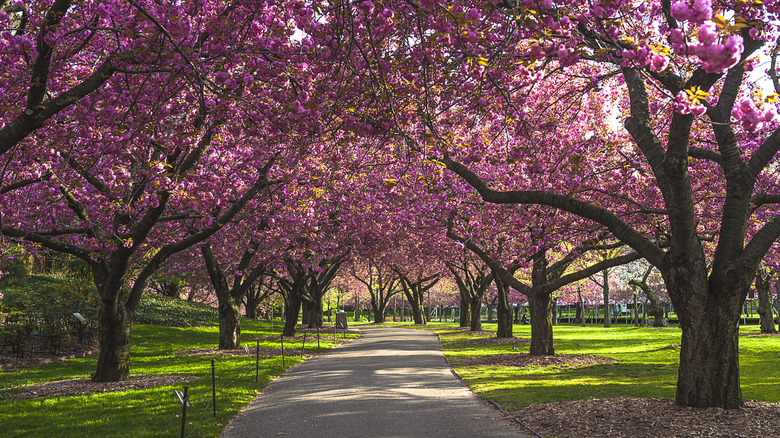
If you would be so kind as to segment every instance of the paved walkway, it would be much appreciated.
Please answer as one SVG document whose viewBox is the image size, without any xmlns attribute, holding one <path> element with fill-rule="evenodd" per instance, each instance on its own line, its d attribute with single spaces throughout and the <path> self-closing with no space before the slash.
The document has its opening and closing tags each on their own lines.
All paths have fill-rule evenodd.
<svg viewBox="0 0 780 438">
<path fill-rule="evenodd" d="M 223 438 L 246 437 L 343 438 L 356 437 L 386 438 L 399 437 L 523 437 L 519 430 L 500 419 L 501 413 L 479 399 L 453 375 L 443 355 L 436 335 L 427 331 L 388 327 L 360 327 L 362 335 L 359 339 L 298 365 L 274 381 L 234 419 L 223 434 Z"/>
</svg>

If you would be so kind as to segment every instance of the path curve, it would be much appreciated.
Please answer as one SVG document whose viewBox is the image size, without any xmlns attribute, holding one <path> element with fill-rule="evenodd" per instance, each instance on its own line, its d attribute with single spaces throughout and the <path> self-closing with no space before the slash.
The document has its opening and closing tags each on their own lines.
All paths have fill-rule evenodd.
<svg viewBox="0 0 780 438">
<path fill-rule="evenodd" d="M 362 335 L 359 339 L 299 364 L 269 384 L 264 391 L 233 419 L 221 436 L 225 438 L 252 437 L 340 438 L 359 437 L 393 438 L 398 437 L 525 437 L 518 429 L 501 419 L 501 412 L 476 397 L 452 372 L 442 352 L 438 337 L 429 331 L 392 327 L 359 327 Z"/>
</svg>

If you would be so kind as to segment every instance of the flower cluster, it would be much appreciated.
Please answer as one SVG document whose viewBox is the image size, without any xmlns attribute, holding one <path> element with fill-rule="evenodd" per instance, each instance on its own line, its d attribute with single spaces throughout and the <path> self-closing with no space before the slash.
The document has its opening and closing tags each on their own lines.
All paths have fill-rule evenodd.
<svg viewBox="0 0 780 438">
<path fill-rule="evenodd" d="M 744 97 L 734 107 L 731 114 L 740 122 L 743 129 L 749 132 L 755 132 L 762 128 L 764 124 L 770 122 L 777 117 L 777 110 L 771 105 L 761 101 L 758 104 L 748 97 Z"/>
<path fill-rule="evenodd" d="M 693 2 L 689 1 L 681 1 L 673 3 L 671 7 L 672 16 L 676 19 L 682 21 L 687 21 L 696 25 L 700 25 L 711 19 L 713 14 L 711 0 L 694 0 Z"/>
<path fill-rule="evenodd" d="M 704 103 L 710 95 L 697 87 L 694 88 L 680 91 L 672 105 L 675 112 L 682 114 L 692 114 L 698 116 L 704 115 L 707 109 Z"/>
</svg>

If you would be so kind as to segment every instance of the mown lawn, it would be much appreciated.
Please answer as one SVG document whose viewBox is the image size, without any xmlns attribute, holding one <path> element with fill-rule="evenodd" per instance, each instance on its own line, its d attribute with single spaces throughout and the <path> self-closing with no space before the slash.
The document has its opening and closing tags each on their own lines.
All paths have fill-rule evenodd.
<svg viewBox="0 0 780 438">
<path fill-rule="evenodd" d="M 186 436 L 218 436 L 232 417 L 275 377 L 284 371 L 281 356 L 260 359 L 259 382 L 255 384 L 255 357 L 239 356 L 198 357 L 175 355 L 176 350 L 216 347 L 218 340 L 218 327 L 182 328 L 142 325 L 134 325 L 132 331 L 131 374 L 184 374 L 196 376 L 197 380 L 189 383 L 190 406 L 187 410 Z M 30 400 L 12 399 L 13 388 L 0 391 L 0 435 L 7 437 L 66 437 L 89 436 L 132 437 L 179 437 L 181 432 L 181 404 L 174 390 L 181 390 L 183 385 L 68 397 L 38 398 Z M 0 388 L 12 388 L 36 383 L 88 376 L 95 371 L 97 358 L 70 360 L 37 368 L 0 374 Z M 269 322 L 242 320 L 242 341 L 254 347 L 253 337 L 280 333 L 279 323 L 272 329 Z M 289 349 L 285 362 L 286 369 L 300 361 L 301 342 L 285 341 L 285 350 Z M 213 417 L 212 406 L 211 358 L 216 358 L 217 416 Z M 316 337 L 308 335 L 305 351 L 318 351 Z M 260 348 L 279 348 L 279 339 L 260 341 Z M 323 336 L 320 343 L 322 351 L 335 345 L 332 338 Z"/>
<path fill-rule="evenodd" d="M 577 368 L 541 367 L 467 366 L 454 366 L 455 370 L 480 397 L 494 401 L 507 410 L 521 409 L 531 404 L 578 399 L 620 397 L 674 397 L 679 358 L 680 330 L 676 328 L 654 329 L 621 325 L 609 328 L 563 324 L 554 327 L 555 353 L 599 355 L 618 359 L 618 363 Z M 744 399 L 780 403 L 780 337 L 741 336 L 740 341 L 740 370 Z M 529 351 L 529 344 L 515 344 L 481 345 L 463 342 L 471 334 L 445 334 L 443 329 L 440 336 L 445 353 L 449 358 L 513 353 Z M 514 325 L 514 336 L 530 338 L 530 325 Z M 759 332 L 758 326 L 742 326 L 741 333 Z M 495 330 L 495 325 L 485 324 L 483 330 Z"/>
</svg>

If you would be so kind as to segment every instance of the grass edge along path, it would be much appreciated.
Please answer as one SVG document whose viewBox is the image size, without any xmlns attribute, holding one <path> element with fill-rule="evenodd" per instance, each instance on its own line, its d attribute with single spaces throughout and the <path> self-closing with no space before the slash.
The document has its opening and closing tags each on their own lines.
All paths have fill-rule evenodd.
<svg viewBox="0 0 780 438">
<path fill-rule="evenodd" d="M 134 325 L 132 329 L 131 374 L 181 374 L 193 376 L 196 380 L 189 383 L 189 405 L 186 416 L 185 436 L 218 436 L 233 417 L 247 404 L 274 378 L 301 361 L 302 339 L 285 339 L 286 360 L 283 368 L 281 356 L 260 357 L 258 381 L 255 385 L 255 347 L 259 341 L 259 348 L 279 348 L 280 324 L 272 328 L 270 322 L 242 319 L 242 339 L 249 347 L 251 355 L 221 356 L 187 356 L 174 353 L 179 350 L 216 347 L 218 340 L 218 326 L 185 328 L 144 325 Z M 179 437 L 181 432 L 181 404 L 174 390 L 183 390 L 183 384 L 156 387 L 151 389 L 129 390 L 85 395 L 27 399 L 13 399 L 14 388 L 38 383 L 90 376 L 96 366 L 97 357 L 66 361 L 10 373 L 0 373 L 0 394 L 0 421 L 4 437 L 87 436 L 136 437 Z M 316 336 L 308 333 L 305 348 L 307 354 L 324 351 L 343 341 L 342 336 L 334 343 L 333 337 L 322 335 L 318 350 Z M 213 417 L 211 370 L 211 359 L 215 359 L 217 414 Z"/>
<path fill-rule="evenodd" d="M 675 393 L 680 349 L 680 332 L 678 328 L 636 328 L 632 326 L 616 326 L 609 328 L 563 324 L 555 326 L 555 353 L 572 354 L 587 354 L 615 358 L 618 363 L 577 368 L 563 367 L 516 367 L 496 365 L 458 365 L 459 359 L 484 355 L 528 353 L 529 343 L 478 344 L 466 341 L 475 337 L 467 331 L 453 333 L 456 324 L 443 326 L 434 322 L 429 328 L 439 334 L 445 355 L 455 371 L 479 397 L 493 402 L 506 411 L 516 411 L 532 404 L 593 398 L 638 397 L 673 398 Z M 740 372 L 744 399 L 776 403 L 780 403 L 780 372 L 776 365 L 780 360 L 780 338 L 743 335 L 740 339 Z M 513 336 L 530 339 L 530 325 L 515 325 Z M 759 326 L 749 325 L 740 328 L 742 334 L 759 332 Z M 484 324 L 483 330 L 495 331 L 495 325 Z"/>
</svg>

